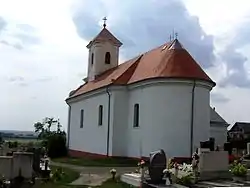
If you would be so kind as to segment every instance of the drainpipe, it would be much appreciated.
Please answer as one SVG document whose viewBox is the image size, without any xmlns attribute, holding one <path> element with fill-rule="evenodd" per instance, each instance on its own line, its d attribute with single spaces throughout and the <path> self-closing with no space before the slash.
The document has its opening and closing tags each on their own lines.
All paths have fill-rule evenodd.
<svg viewBox="0 0 250 188">
<path fill-rule="evenodd" d="M 69 104 L 68 111 L 68 123 L 67 136 L 67 145 L 68 151 L 70 148 L 69 149 L 70 136 L 70 129 L 71 115 L 71 107 Z"/>
<path fill-rule="evenodd" d="M 192 156 L 193 152 L 193 137 L 194 121 L 194 102 L 195 92 L 194 94 L 196 83 L 194 79 L 192 90 L 192 97 L 191 102 L 192 100 L 191 109 L 191 117 L 190 132 L 190 156 Z"/>
<path fill-rule="evenodd" d="M 107 127 L 108 125 L 107 130 L 107 148 L 106 146 L 107 149 L 106 154 L 108 158 L 109 154 L 109 147 L 110 133 L 110 106 L 111 98 L 111 94 L 109 90 L 109 86 L 108 88 L 107 86 L 106 91 L 108 95 L 108 122 L 106 123 L 108 123 Z"/>
</svg>

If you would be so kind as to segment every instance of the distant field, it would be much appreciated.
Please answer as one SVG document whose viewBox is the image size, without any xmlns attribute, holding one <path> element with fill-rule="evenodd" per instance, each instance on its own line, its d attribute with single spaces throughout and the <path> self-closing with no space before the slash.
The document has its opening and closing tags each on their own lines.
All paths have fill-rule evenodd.
<svg viewBox="0 0 250 188">
<path fill-rule="evenodd" d="M 16 141 L 22 143 L 35 142 L 39 142 L 37 139 L 33 138 L 3 138 L 3 140 L 8 141 L 14 141 L 12 142 Z"/>
</svg>

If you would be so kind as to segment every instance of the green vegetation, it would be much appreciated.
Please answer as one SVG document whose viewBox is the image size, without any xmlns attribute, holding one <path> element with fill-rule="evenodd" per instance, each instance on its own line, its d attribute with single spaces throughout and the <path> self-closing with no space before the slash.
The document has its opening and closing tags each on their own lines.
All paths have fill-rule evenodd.
<svg viewBox="0 0 250 188">
<path fill-rule="evenodd" d="M 80 174 L 76 171 L 68 168 L 59 167 L 51 166 L 52 174 L 52 178 L 51 178 L 53 182 L 61 184 L 67 184 L 72 182 L 78 178 L 79 178 Z"/>
<path fill-rule="evenodd" d="M 73 187 L 68 184 L 70 183 L 78 178 L 80 175 L 79 173 L 71 169 L 67 168 L 63 168 L 59 167 L 51 166 L 52 174 L 52 176 L 49 182 L 36 182 L 36 184 L 32 187 L 37 188 L 62 188 Z M 84 187 L 83 185 L 82 187 Z"/>
<path fill-rule="evenodd" d="M 239 177 L 245 177 L 247 173 L 247 169 L 243 164 L 239 163 L 236 161 L 231 165 L 230 170 L 232 174 L 233 175 Z"/>
<path fill-rule="evenodd" d="M 91 186 L 78 186 L 68 185 L 79 177 L 79 173 L 75 171 L 68 168 L 64 168 L 52 166 L 52 168 L 51 166 L 53 176 L 52 177 L 50 181 L 46 183 L 45 182 L 41 183 L 37 183 L 32 187 L 37 188 L 87 188 Z M 118 178 L 114 180 L 110 179 L 105 182 L 100 186 L 96 186 L 96 188 L 132 188 L 131 186 L 120 182 L 119 178 Z"/>
<path fill-rule="evenodd" d="M 61 158 L 53 159 L 54 162 L 66 163 L 81 166 L 89 166 L 108 167 L 118 167 L 116 166 L 123 167 L 133 167 L 137 166 L 138 162 L 139 161 L 135 159 L 119 158 L 108 158 L 92 159 L 87 157 L 83 158 L 74 158 L 69 157 L 65 158 Z"/>
<path fill-rule="evenodd" d="M 48 155 L 49 157 L 53 158 L 66 156 L 67 155 L 66 140 L 66 134 L 65 132 L 61 130 L 61 125 L 59 119 L 57 120 L 53 119 L 55 118 L 50 118 L 46 117 L 43 121 L 44 122 L 38 122 L 34 124 L 35 132 L 38 133 L 38 139 L 41 140 L 43 146 L 47 149 Z"/>
</svg>

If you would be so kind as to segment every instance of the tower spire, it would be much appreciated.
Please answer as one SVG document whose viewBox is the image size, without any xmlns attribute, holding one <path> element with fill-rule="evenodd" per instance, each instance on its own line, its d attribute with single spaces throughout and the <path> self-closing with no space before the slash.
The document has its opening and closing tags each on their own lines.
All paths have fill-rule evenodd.
<svg viewBox="0 0 250 188">
<path fill-rule="evenodd" d="M 106 15 L 103 19 L 103 27 L 106 28 L 106 23 L 107 19 Z"/>
</svg>

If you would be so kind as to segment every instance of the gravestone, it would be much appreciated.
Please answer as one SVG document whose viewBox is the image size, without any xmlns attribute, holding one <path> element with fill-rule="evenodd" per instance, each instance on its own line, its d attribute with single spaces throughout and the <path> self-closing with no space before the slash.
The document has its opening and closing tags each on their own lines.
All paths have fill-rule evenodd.
<svg viewBox="0 0 250 188">
<path fill-rule="evenodd" d="M 221 179 L 227 179 L 231 177 L 231 174 L 229 173 L 229 169 L 228 152 L 226 151 L 211 151 L 209 152 L 203 152 L 199 154 L 199 160 L 198 167 L 200 174 L 200 175 L 199 179 L 202 180 Z M 220 162 L 215 162 L 218 161 Z"/>
<path fill-rule="evenodd" d="M 32 166 L 33 162 L 33 153 L 23 152 L 14 152 L 13 155 L 13 176 L 16 177 L 20 176 L 20 175 L 25 178 L 30 179 L 32 178 L 32 174 L 33 170 Z"/>
<path fill-rule="evenodd" d="M 250 142 L 248 142 L 247 145 L 247 154 L 250 155 Z"/>
<path fill-rule="evenodd" d="M 150 179 L 149 181 L 154 184 L 158 184 L 162 182 L 164 177 L 163 170 L 166 169 L 166 162 L 167 164 L 165 152 L 162 150 L 158 150 L 160 151 L 151 152 L 150 155 L 149 167 L 148 168 Z"/>
<path fill-rule="evenodd" d="M 41 172 L 40 171 L 40 167 L 41 155 L 41 148 L 33 148 L 33 163 L 32 167 L 33 165 L 33 170 L 37 173 Z"/>
</svg>

